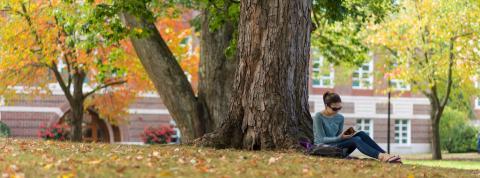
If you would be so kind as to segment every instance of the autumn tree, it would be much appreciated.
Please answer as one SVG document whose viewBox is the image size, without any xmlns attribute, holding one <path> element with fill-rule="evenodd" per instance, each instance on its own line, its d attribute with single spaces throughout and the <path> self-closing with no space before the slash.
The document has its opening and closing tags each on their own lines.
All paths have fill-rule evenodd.
<svg viewBox="0 0 480 178">
<path fill-rule="evenodd" d="M 237 51 L 239 30 L 245 27 L 238 25 L 240 18 L 240 6 L 241 2 L 228 0 L 202 1 L 130 1 L 126 4 L 121 1 L 113 1 L 119 3 L 102 3 L 97 6 L 98 18 L 121 18 L 125 24 L 127 29 L 142 29 L 148 32 L 148 35 L 140 37 L 136 36 L 130 36 L 137 53 L 162 100 L 165 104 L 173 118 L 177 123 L 183 135 L 183 141 L 188 142 L 205 134 L 213 131 L 228 119 L 233 118 L 228 115 L 230 102 L 239 99 L 231 96 L 235 93 L 232 87 L 235 80 L 235 71 L 239 68 Z M 168 40 L 161 34 L 162 28 L 155 27 L 154 22 L 159 16 L 170 15 L 172 9 L 176 9 L 179 6 L 197 9 L 201 14 L 192 20 L 193 26 L 200 31 L 200 40 L 199 85 L 198 92 L 195 93 L 175 59 L 176 55 L 168 47 Z M 336 6 L 328 6 L 317 12 L 327 19 L 332 17 L 321 14 L 326 12 L 330 15 L 337 13 L 346 13 L 345 16 L 356 14 L 355 16 L 369 16 L 363 9 L 352 7 L 368 4 L 369 1 L 352 1 L 353 3 L 342 3 L 332 3 Z M 312 137 L 310 128 L 302 131 L 303 136 Z M 269 148 L 274 144 L 265 144 L 261 146 L 256 145 L 255 148 Z M 324 0 L 313 3 L 317 8 L 324 5 L 318 2 L 328 2 Z M 341 43 L 334 43 L 329 46 L 346 46 Z M 328 22 L 342 21 L 342 18 L 330 20 Z M 343 55 L 343 52 L 333 52 L 330 54 Z M 312 124 L 303 119 L 301 124 Z M 278 149 L 287 144 L 278 144 Z M 348 7 L 348 11 L 340 10 L 334 8 L 344 9 Z M 302 75 L 298 74 L 298 79 L 302 79 Z M 357 44 L 351 43 L 350 48 Z M 301 92 L 300 88 L 294 92 Z M 330 14 L 330 10 L 336 10 Z M 312 5 L 311 1 L 306 3 Z M 308 15 L 312 15 L 311 10 Z M 304 125 L 299 127 L 309 127 Z M 224 146 L 229 145 L 224 142 Z M 373 1 L 377 3 L 381 1 Z"/>
<path fill-rule="evenodd" d="M 397 67 L 389 74 L 396 78 L 402 79 L 411 85 L 414 92 L 421 92 L 429 99 L 431 108 L 430 114 L 432 133 L 432 149 L 433 159 L 442 159 L 441 152 L 439 129 L 440 120 L 447 104 L 451 101 L 452 92 L 462 93 L 465 97 L 477 93 L 472 88 L 473 84 L 472 80 L 478 73 L 480 54 L 480 41 L 479 37 L 480 27 L 480 4 L 476 1 L 464 0 L 458 1 L 436 0 L 411 0 L 409 1 L 401 1 L 399 12 L 391 15 L 386 22 L 378 25 L 372 25 L 368 28 L 375 34 L 368 38 L 369 43 L 378 50 L 387 52 L 389 61 Z"/>
<path fill-rule="evenodd" d="M 117 38 L 128 31 L 117 32 L 111 32 L 102 27 L 102 23 L 94 23 L 91 18 L 94 8 L 88 3 L 75 3 L 64 1 L 37 1 L 12 0 L 0 2 L 0 7 L 6 14 L 0 18 L 0 32 L 1 36 L 0 45 L 0 88 L 3 96 L 7 97 L 15 93 L 14 86 L 21 86 L 34 93 L 50 92 L 49 84 L 56 82 L 63 92 L 71 109 L 70 125 L 72 126 L 73 132 L 71 139 L 75 141 L 82 141 L 82 125 L 84 110 L 92 105 L 98 111 L 101 116 L 114 122 L 121 118 L 121 114 L 126 114 L 126 107 L 136 96 L 136 92 L 148 89 L 150 85 L 144 74 L 144 70 L 131 53 L 126 53 L 122 46 L 129 46 L 125 41 L 123 45 L 118 42 L 113 43 L 109 39 Z M 104 23 L 110 26 L 121 26 L 121 21 L 111 21 Z"/>
</svg>

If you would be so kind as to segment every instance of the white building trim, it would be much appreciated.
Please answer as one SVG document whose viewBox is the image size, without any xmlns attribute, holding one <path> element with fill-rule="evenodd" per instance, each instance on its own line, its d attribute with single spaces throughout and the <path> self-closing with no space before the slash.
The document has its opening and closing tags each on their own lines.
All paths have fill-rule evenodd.
<svg viewBox="0 0 480 178">
<path fill-rule="evenodd" d="M 400 144 L 396 144 L 392 142 L 390 146 L 390 152 L 393 154 L 416 154 L 427 153 L 431 153 L 431 144 L 427 143 L 413 143 L 408 145 Z M 379 143 L 379 145 L 383 150 L 387 151 L 387 144 L 385 143 Z M 356 155 L 364 155 L 358 151 L 358 149 L 351 154 Z"/>
<path fill-rule="evenodd" d="M 44 107 L 24 106 L 0 106 L 0 112 L 29 112 L 50 113 L 54 113 L 58 115 L 59 116 L 63 116 L 64 112 L 58 107 Z M 145 109 L 131 108 L 127 111 L 131 114 L 169 114 L 168 110 L 166 109 Z"/>
<path fill-rule="evenodd" d="M 135 108 L 131 108 L 127 111 L 131 114 L 169 114 L 168 110 L 166 109 L 141 109 Z"/>
</svg>

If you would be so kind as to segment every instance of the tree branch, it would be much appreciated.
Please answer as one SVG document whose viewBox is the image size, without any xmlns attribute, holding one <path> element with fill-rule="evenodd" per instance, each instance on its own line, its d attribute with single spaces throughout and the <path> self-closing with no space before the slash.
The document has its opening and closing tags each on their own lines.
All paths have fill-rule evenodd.
<svg viewBox="0 0 480 178">
<path fill-rule="evenodd" d="M 453 82 L 453 76 L 452 78 L 454 59 L 455 57 L 453 53 L 454 47 L 454 43 L 456 39 L 462 36 L 467 36 L 465 35 L 461 35 L 459 36 L 458 36 L 451 38 L 450 43 L 449 54 L 450 52 L 449 59 L 448 73 L 447 80 L 447 90 L 444 98 L 441 105 L 442 109 L 447 104 L 451 90 Z"/>
<path fill-rule="evenodd" d="M 119 85 L 128 82 L 125 80 L 119 80 L 121 81 L 116 81 L 104 84 L 105 85 L 100 85 L 95 88 L 91 91 L 84 94 L 83 97 L 83 98 L 87 98 L 89 96 L 93 94 L 99 90 L 115 85 Z"/>
<path fill-rule="evenodd" d="M 70 87 L 67 87 L 64 80 L 59 71 L 57 65 L 54 61 L 52 61 L 52 65 L 48 66 L 51 71 L 53 72 L 56 79 L 68 100 L 71 101 L 73 100 L 73 98 L 70 92 Z"/>
</svg>

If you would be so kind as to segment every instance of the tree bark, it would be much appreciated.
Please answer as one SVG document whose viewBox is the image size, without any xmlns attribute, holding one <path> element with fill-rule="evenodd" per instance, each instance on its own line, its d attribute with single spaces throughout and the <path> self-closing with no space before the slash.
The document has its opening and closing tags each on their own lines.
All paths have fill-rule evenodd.
<svg viewBox="0 0 480 178">
<path fill-rule="evenodd" d="M 443 159 L 442 158 L 441 152 L 440 137 L 440 131 L 439 133 L 440 125 L 439 127 L 441 117 L 443 113 L 443 110 L 444 106 L 442 107 L 438 101 L 440 101 L 436 97 L 436 96 L 432 94 L 428 94 L 427 97 L 429 98 L 431 107 L 431 111 L 430 116 L 431 120 L 432 136 L 432 159 L 437 160 Z"/>
<path fill-rule="evenodd" d="M 434 119 L 437 121 L 432 121 L 431 126 L 432 124 L 432 159 L 437 160 L 441 160 L 442 158 L 441 152 L 440 137 L 440 131 L 439 123 L 440 119 Z M 437 117 L 442 117 L 440 116 L 434 116 Z"/>
<path fill-rule="evenodd" d="M 280 149 L 297 147 L 299 138 L 313 138 L 312 129 L 312 119 L 308 110 L 308 76 L 310 41 L 311 22 L 310 15 L 312 2 L 308 0 L 242 0 L 241 5 L 238 46 L 239 66 L 236 72 L 233 87 L 233 93 L 230 101 L 228 117 L 218 130 L 200 139 L 195 143 L 206 146 L 246 148 L 255 150 L 260 149 Z"/>
<path fill-rule="evenodd" d="M 125 24 L 131 28 L 137 28 L 146 29 L 151 32 L 147 37 L 137 38 L 131 38 L 132 43 L 141 62 L 150 78 L 154 84 L 157 91 L 170 114 L 176 122 L 182 134 L 182 141 L 188 142 L 193 139 L 202 136 L 205 132 L 205 113 L 204 108 L 197 100 L 190 84 L 180 66 L 171 52 L 155 26 L 153 22 L 147 22 L 132 15 L 123 12 L 121 15 Z"/>
<path fill-rule="evenodd" d="M 69 103 L 71 107 L 71 116 L 72 116 L 71 120 L 72 130 L 73 134 L 71 140 L 77 142 L 81 142 L 83 134 L 82 133 L 82 128 L 84 109 L 83 85 L 83 84 L 85 77 L 85 73 L 82 71 L 78 69 L 77 68 L 75 74 L 73 74 L 73 94 Z"/>
<path fill-rule="evenodd" d="M 72 105 L 71 103 L 71 117 L 72 135 L 71 140 L 75 142 L 81 142 L 83 137 L 82 131 L 83 113 L 83 101 L 76 100 Z"/>
<path fill-rule="evenodd" d="M 201 36 L 201 44 L 199 72 L 199 81 L 198 100 L 205 108 L 207 116 L 204 118 L 208 118 L 206 124 L 206 132 L 210 132 L 219 127 L 220 124 L 227 116 L 229 98 L 231 97 L 233 81 L 238 61 L 235 57 L 226 57 L 225 52 L 231 41 L 233 39 L 234 27 L 231 23 L 226 22 L 218 29 L 212 32 L 209 27 L 210 22 L 208 10 L 204 10 L 202 15 Z"/>
</svg>

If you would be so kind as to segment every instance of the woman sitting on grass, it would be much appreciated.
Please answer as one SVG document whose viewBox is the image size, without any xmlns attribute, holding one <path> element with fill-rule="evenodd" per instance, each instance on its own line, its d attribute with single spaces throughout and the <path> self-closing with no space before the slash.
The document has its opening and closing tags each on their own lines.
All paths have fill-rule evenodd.
<svg viewBox="0 0 480 178">
<path fill-rule="evenodd" d="M 355 132 L 352 127 L 344 131 L 343 132 L 344 121 L 344 117 L 338 113 L 342 107 L 341 97 L 337 93 L 326 92 L 323 97 L 325 106 L 325 110 L 316 114 L 313 120 L 314 144 L 325 144 L 342 149 L 347 149 L 347 155 L 351 154 L 355 149 L 359 149 L 360 152 L 368 156 L 379 160 L 383 162 L 392 163 L 401 163 L 401 157 L 388 154 L 381 148 L 363 131 Z"/>
</svg>

